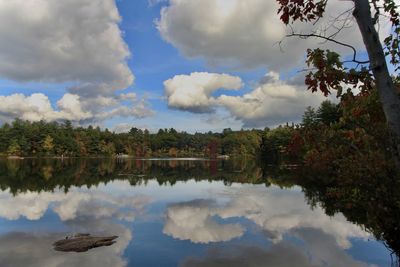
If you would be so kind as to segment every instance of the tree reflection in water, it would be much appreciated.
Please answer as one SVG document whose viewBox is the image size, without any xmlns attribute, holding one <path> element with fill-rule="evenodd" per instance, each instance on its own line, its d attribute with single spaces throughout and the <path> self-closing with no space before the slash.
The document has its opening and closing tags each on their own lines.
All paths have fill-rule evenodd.
<svg viewBox="0 0 400 267">
<path fill-rule="evenodd" d="M 369 232 L 373 234 L 375 238 L 384 242 L 385 246 L 392 251 L 392 265 L 399 266 L 400 248 L 400 180 L 391 175 L 375 177 L 368 176 L 368 179 L 351 179 L 344 177 L 317 175 L 300 170 L 290 178 L 293 183 L 301 186 L 309 203 L 313 208 L 317 205 L 321 206 L 325 211 L 327 215 L 332 216 L 339 212 L 343 213 L 348 220 L 353 223 L 361 226 Z M 284 179 L 276 179 L 277 184 L 288 181 Z"/>
</svg>

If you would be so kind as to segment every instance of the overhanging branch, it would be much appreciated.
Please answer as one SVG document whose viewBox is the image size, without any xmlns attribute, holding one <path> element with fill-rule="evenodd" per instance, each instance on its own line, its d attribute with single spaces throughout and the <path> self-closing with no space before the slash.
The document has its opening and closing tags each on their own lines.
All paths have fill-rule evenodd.
<svg viewBox="0 0 400 267">
<path fill-rule="evenodd" d="M 360 64 L 365 64 L 369 63 L 369 59 L 368 61 L 361 61 L 356 59 L 357 57 L 357 53 L 356 49 L 352 46 L 350 45 L 325 36 L 312 33 L 308 34 L 292 33 L 285 36 L 288 37 L 298 37 L 304 39 L 306 39 L 312 37 L 323 39 L 327 41 L 335 43 L 339 45 L 347 47 L 353 50 L 353 57 L 352 62 Z"/>
</svg>

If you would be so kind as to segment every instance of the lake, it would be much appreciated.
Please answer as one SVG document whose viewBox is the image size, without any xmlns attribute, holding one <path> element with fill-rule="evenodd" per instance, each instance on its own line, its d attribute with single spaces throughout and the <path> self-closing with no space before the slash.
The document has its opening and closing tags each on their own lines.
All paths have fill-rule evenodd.
<svg viewBox="0 0 400 267">
<path fill-rule="evenodd" d="M 31 266 L 98 266 L 252 266 L 390 266 L 392 262 L 389 250 L 382 241 L 376 241 L 373 235 L 361 224 L 350 222 L 340 211 L 329 217 L 321 204 L 311 204 L 302 187 L 285 180 L 279 180 L 279 174 L 260 167 L 253 161 L 173 160 L 132 160 L 100 159 L 26 160 L 0 160 L 0 267 Z M 77 233 L 89 233 L 95 236 L 117 235 L 116 243 L 110 246 L 97 248 L 81 253 L 55 251 L 52 246 L 54 242 Z"/>
</svg>

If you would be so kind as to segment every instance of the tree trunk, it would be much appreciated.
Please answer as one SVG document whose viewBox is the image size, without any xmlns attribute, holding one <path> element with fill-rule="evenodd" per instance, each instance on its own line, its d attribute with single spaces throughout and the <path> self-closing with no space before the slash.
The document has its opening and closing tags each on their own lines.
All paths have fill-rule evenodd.
<svg viewBox="0 0 400 267">
<path fill-rule="evenodd" d="M 397 153 L 397 159 L 399 159 L 400 151 L 400 99 L 397 94 L 391 77 L 388 70 L 382 45 L 379 39 L 379 36 L 375 28 L 370 9 L 370 5 L 368 0 L 354 0 L 355 8 L 353 13 L 363 38 L 364 43 L 369 57 L 371 69 L 375 78 L 379 96 L 383 106 L 383 108 L 390 132 L 393 139 L 393 144 Z"/>
</svg>

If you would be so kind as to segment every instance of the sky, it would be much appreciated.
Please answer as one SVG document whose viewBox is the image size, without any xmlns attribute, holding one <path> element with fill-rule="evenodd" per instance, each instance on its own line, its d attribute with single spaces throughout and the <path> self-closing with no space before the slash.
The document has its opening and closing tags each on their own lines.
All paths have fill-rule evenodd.
<svg viewBox="0 0 400 267">
<path fill-rule="evenodd" d="M 287 122 L 299 122 L 306 106 L 317 106 L 325 99 L 321 94 L 308 92 L 304 84 L 305 53 L 307 48 L 323 47 L 333 49 L 344 56 L 350 56 L 351 50 L 314 39 L 302 40 L 284 37 L 291 29 L 281 23 L 277 14 L 278 5 L 275 0 L 76 0 L 63 1 L 43 0 L 0 0 L 0 123 L 9 122 L 16 118 L 33 121 L 57 121 L 70 120 L 76 125 L 95 125 L 118 132 L 129 131 L 131 127 L 144 128 L 154 131 L 160 128 L 174 128 L 181 131 L 193 132 L 220 131 L 225 128 L 233 129 L 274 127 Z M 345 28 L 336 37 L 343 42 L 351 44 L 362 52 L 362 39 L 352 20 L 342 15 L 338 21 L 334 19 L 352 6 L 350 1 L 331 0 L 328 5 L 326 15 L 314 25 L 297 23 L 291 26 L 298 32 L 322 31 L 326 34 L 332 33 L 345 22 Z M 381 32 L 389 30 L 383 24 Z"/>
</svg>

